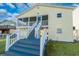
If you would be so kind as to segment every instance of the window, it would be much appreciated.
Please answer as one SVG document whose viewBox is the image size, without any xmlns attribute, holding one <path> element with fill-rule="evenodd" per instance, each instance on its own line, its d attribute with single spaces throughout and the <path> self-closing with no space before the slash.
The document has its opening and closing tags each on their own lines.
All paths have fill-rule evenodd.
<svg viewBox="0 0 79 59">
<path fill-rule="evenodd" d="M 42 20 L 48 20 L 48 15 L 44 15 L 43 17 L 42 15 Z"/>
<path fill-rule="evenodd" d="M 62 29 L 61 28 L 57 28 L 57 33 L 62 33 Z"/>
<path fill-rule="evenodd" d="M 62 13 L 57 13 L 57 18 L 61 18 L 62 17 Z"/>
<path fill-rule="evenodd" d="M 36 17 L 30 17 L 30 21 L 36 21 Z"/>
<path fill-rule="evenodd" d="M 42 18 L 43 22 L 42 20 L 42 25 L 48 25 L 48 15 L 43 15 Z"/>
<path fill-rule="evenodd" d="M 23 22 L 28 22 L 28 18 L 23 18 Z"/>
<path fill-rule="evenodd" d="M 17 19 L 21 21 L 22 21 L 22 18 Z"/>
</svg>

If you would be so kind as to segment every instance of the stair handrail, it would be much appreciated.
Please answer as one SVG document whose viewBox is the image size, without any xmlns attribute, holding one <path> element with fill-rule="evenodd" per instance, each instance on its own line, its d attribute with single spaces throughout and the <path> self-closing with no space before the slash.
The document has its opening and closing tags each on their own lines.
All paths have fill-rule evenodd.
<svg viewBox="0 0 79 59">
<path fill-rule="evenodd" d="M 18 39 L 19 41 L 18 32 L 20 30 L 16 30 L 15 32 L 10 35 L 11 34 L 7 34 L 6 37 L 6 44 L 5 51 L 9 51 L 8 50 Z M 11 40 L 11 35 L 12 37 L 13 35 L 17 35 L 16 36 L 12 38 L 13 39 L 17 39 L 13 41 L 15 42 L 13 42 Z"/>
<path fill-rule="evenodd" d="M 41 17 L 40 21 L 38 20 L 39 23 L 38 24 L 36 28 L 35 29 L 35 37 L 38 39 L 40 39 L 40 56 L 44 55 L 43 54 L 44 48 L 46 43 L 47 37 L 47 31 L 45 29 L 44 32 L 41 38 L 40 37 L 40 30 L 39 32 L 41 25 L 42 27 L 42 16 L 39 17 Z"/>
<path fill-rule="evenodd" d="M 13 34 L 16 34 L 17 31 L 16 31 L 14 32 L 9 36 L 15 35 Z"/>
<path fill-rule="evenodd" d="M 40 56 L 43 56 L 43 53 L 45 46 L 47 38 L 47 31 L 45 30 L 40 40 Z"/>
<path fill-rule="evenodd" d="M 40 22 L 37 27 L 37 30 L 39 30 L 42 24 L 42 20 L 40 20 Z"/>
<path fill-rule="evenodd" d="M 35 29 L 35 36 L 38 40 L 39 36 L 40 38 L 39 31 L 42 24 L 42 17 L 40 15 L 41 19 L 40 21 L 38 20 L 39 23 Z"/>
<path fill-rule="evenodd" d="M 35 27 L 37 25 L 37 21 L 29 28 L 28 29 L 28 30 L 26 34 L 27 34 L 26 37 L 27 39 L 28 37 L 31 32 Z"/>
</svg>

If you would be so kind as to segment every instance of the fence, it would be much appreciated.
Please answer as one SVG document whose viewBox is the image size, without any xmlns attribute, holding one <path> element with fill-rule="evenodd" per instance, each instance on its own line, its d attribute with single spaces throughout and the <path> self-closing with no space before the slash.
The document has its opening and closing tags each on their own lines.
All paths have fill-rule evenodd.
<svg viewBox="0 0 79 59">
<path fill-rule="evenodd" d="M 0 34 L 0 39 L 5 38 L 6 38 L 6 34 Z"/>
</svg>

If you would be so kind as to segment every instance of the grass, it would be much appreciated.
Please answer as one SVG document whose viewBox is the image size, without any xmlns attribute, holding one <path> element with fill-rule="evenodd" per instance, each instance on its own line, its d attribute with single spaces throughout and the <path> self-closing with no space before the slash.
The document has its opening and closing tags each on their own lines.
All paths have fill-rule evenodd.
<svg viewBox="0 0 79 59">
<path fill-rule="evenodd" d="M 79 42 L 74 43 L 62 42 L 50 41 L 48 41 L 46 45 L 44 55 L 51 56 L 79 56 Z"/>
<path fill-rule="evenodd" d="M 3 54 L 5 51 L 5 39 L 0 39 L 0 54 Z"/>
</svg>

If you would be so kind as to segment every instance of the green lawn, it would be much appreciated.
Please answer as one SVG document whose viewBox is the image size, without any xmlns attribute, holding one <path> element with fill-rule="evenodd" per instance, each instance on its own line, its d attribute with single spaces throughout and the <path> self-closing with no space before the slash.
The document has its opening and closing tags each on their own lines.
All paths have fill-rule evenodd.
<svg viewBox="0 0 79 59">
<path fill-rule="evenodd" d="M 5 39 L 0 39 L 0 54 L 3 54 L 5 51 Z"/>
<path fill-rule="evenodd" d="M 75 56 L 79 55 L 79 42 L 75 43 L 62 42 L 50 41 L 48 41 L 46 45 L 46 46 L 45 50 L 44 55 L 53 56 L 74 56 L 77 55 Z"/>
</svg>

